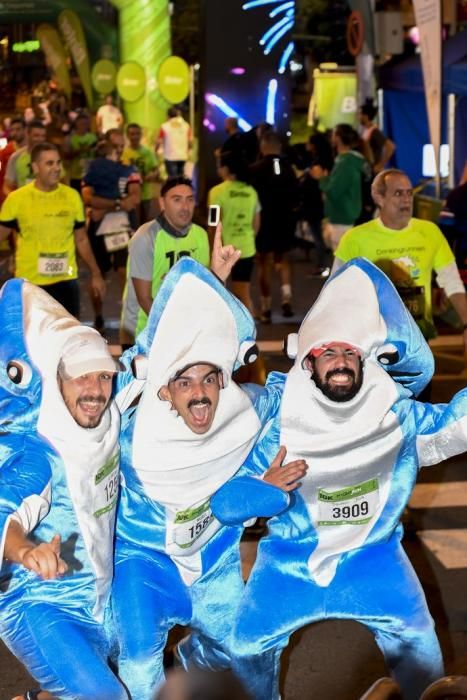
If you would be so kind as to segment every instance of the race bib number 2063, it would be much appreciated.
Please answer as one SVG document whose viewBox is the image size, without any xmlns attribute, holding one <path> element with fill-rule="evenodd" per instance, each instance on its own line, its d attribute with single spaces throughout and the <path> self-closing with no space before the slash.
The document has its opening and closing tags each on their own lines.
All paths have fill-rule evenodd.
<svg viewBox="0 0 467 700">
<path fill-rule="evenodd" d="M 68 271 L 68 257 L 67 253 L 58 253 L 54 254 L 48 253 L 40 253 L 38 260 L 38 272 L 40 275 L 49 277 L 66 275 Z"/>
</svg>

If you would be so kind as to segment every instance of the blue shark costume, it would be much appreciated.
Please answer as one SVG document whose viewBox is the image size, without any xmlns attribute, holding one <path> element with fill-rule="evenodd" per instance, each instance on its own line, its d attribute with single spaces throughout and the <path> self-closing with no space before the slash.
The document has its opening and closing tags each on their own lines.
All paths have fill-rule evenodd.
<svg viewBox="0 0 467 700">
<path fill-rule="evenodd" d="M 104 621 L 110 591 L 119 458 L 118 448 L 119 414 L 115 405 L 107 408 L 97 428 L 83 429 L 75 422 L 64 403 L 57 381 L 57 367 L 66 343 L 98 332 L 84 328 L 44 291 L 20 279 L 7 281 L 0 293 L 0 326 L 2 333 L 0 354 L 0 636 L 13 653 L 20 659 L 45 690 L 64 700 L 122 700 L 129 697 L 108 666 L 109 643 Z M 61 556 L 68 566 L 68 572 L 58 579 L 45 581 L 23 566 L 3 560 L 6 531 L 11 520 L 16 520 L 34 542 L 49 542 L 56 533 L 62 536 Z"/>
<path fill-rule="evenodd" d="M 312 622 L 328 619 L 353 619 L 367 626 L 373 633 L 392 675 L 399 683 L 406 699 L 416 700 L 427 685 L 444 674 L 441 653 L 421 586 L 402 548 L 400 518 L 414 487 L 419 467 L 435 464 L 467 448 L 467 391 L 461 390 L 448 405 L 422 404 L 413 399 L 430 379 L 434 368 L 432 354 L 390 282 L 381 271 L 367 261 L 358 258 L 341 269 L 327 283 L 288 347 L 296 363 L 287 375 L 272 373 L 267 382 L 283 390 L 282 406 L 268 434 L 252 453 L 249 466 L 262 473 L 280 444 L 287 447 L 289 459 L 304 458 L 310 466 L 300 489 L 282 495 L 283 503 L 269 523 L 269 534 L 260 541 L 257 557 L 230 643 L 235 669 L 257 700 L 274 700 L 279 697 L 278 680 L 280 656 L 293 632 Z M 303 362 L 310 350 L 336 341 L 359 348 L 364 359 L 362 385 L 356 396 L 345 402 L 332 401 L 317 388 Z M 243 477 L 224 486 L 212 500 L 213 511 L 220 521 L 233 524 L 242 518 L 239 495 L 249 493 L 249 502 L 268 498 L 261 480 Z M 255 660 L 266 653 L 275 659 L 276 673 L 265 677 L 257 670 Z"/>
<path fill-rule="evenodd" d="M 208 270 L 189 258 L 184 258 L 167 275 L 153 304 L 146 329 L 138 336 L 137 344 L 121 358 L 126 366 L 137 365 L 141 355 L 148 356 L 143 379 L 132 382 L 130 377 L 122 373 L 117 401 L 123 410 L 142 386 L 139 403 L 122 413 L 121 449 L 122 453 L 122 484 L 117 523 L 113 611 L 120 638 L 119 675 L 128 687 L 134 700 L 150 700 L 164 679 L 162 656 L 168 632 L 175 624 L 190 625 L 194 632 L 179 645 L 179 654 L 185 667 L 192 665 L 210 668 L 229 668 L 230 663 L 225 644 L 243 591 L 239 547 L 242 525 L 226 528 L 212 516 L 209 499 L 223 484 L 236 474 L 280 402 L 277 391 L 248 385 L 241 388 L 232 381 L 232 373 L 239 365 L 256 358 L 255 325 L 249 313 Z M 184 367 L 201 363 L 211 364 L 222 369 L 224 387 L 219 391 L 219 401 L 212 425 L 205 434 L 199 435 L 191 431 L 169 402 L 159 399 L 159 390 Z"/>
</svg>

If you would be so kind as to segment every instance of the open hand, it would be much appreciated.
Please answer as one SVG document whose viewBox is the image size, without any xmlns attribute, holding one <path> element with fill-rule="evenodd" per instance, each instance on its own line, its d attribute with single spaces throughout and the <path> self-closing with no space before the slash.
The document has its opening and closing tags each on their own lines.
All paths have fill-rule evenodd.
<svg viewBox="0 0 467 700">
<path fill-rule="evenodd" d="M 286 447 L 281 446 L 276 456 L 268 470 L 264 473 L 263 480 L 287 492 L 293 490 L 301 485 L 300 479 L 302 479 L 307 472 L 308 466 L 305 461 L 301 459 L 293 461 L 283 466 L 282 465 L 287 453 Z"/>
</svg>

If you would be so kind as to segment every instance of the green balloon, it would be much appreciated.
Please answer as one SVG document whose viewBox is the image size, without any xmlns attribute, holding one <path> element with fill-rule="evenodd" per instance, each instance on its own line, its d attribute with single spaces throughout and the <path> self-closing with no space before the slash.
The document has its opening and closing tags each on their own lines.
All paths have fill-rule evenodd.
<svg viewBox="0 0 467 700">
<path fill-rule="evenodd" d="M 188 64 L 181 58 L 177 56 L 170 56 L 161 63 L 158 73 L 158 84 L 161 95 L 170 103 L 175 104 L 182 102 L 187 98 L 190 90 L 190 72 Z"/>
<path fill-rule="evenodd" d="M 121 66 L 117 75 L 117 89 L 119 94 L 122 99 L 128 102 L 135 102 L 141 98 L 145 93 L 146 87 L 146 76 L 144 68 L 139 64 L 133 61 L 128 61 Z"/>
<path fill-rule="evenodd" d="M 94 64 L 91 75 L 92 84 L 96 92 L 105 95 L 110 94 L 115 89 L 117 72 L 116 66 L 112 61 L 105 59 L 101 59 Z"/>
</svg>

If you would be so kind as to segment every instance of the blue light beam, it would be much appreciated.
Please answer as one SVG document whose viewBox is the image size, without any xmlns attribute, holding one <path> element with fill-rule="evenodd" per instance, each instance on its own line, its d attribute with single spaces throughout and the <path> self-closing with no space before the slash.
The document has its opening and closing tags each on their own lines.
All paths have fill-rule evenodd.
<svg viewBox="0 0 467 700">
<path fill-rule="evenodd" d="M 272 18 L 285 11 L 291 9 L 293 14 L 295 4 L 294 0 L 291 0 L 293 1 L 283 3 L 269 13 L 269 17 Z"/>
<path fill-rule="evenodd" d="M 278 71 L 282 75 L 285 71 L 290 58 L 294 50 L 294 43 L 290 42 L 284 51 L 281 58 Z"/>
<path fill-rule="evenodd" d="M 252 125 L 250 124 L 244 119 L 229 105 L 219 96 L 212 93 L 207 93 L 205 96 L 206 101 L 210 104 L 216 107 L 222 111 L 226 116 L 231 117 L 237 118 L 238 122 L 238 126 L 244 131 L 248 131 L 252 129 Z"/>
<path fill-rule="evenodd" d="M 265 48 L 264 53 L 266 55 L 268 55 L 276 44 L 288 31 L 292 29 L 294 25 L 294 21 L 290 20 L 288 23 L 283 26 L 273 37 Z"/>
<path fill-rule="evenodd" d="M 278 85 L 278 81 L 276 79 L 272 79 L 269 81 L 268 90 L 266 108 L 266 121 L 270 124 L 275 125 L 275 105 Z"/>
<path fill-rule="evenodd" d="M 273 26 L 264 33 L 259 42 L 261 46 L 262 45 L 266 44 L 271 37 L 283 27 L 286 23 L 290 22 L 289 16 L 287 16 L 276 22 Z"/>
<path fill-rule="evenodd" d="M 277 0 L 252 0 L 249 2 L 245 3 L 242 7 L 242 9 L 247 10 L 253 8 L 270 4 L 275 4 L 279 1 Z"/>
</svg>

